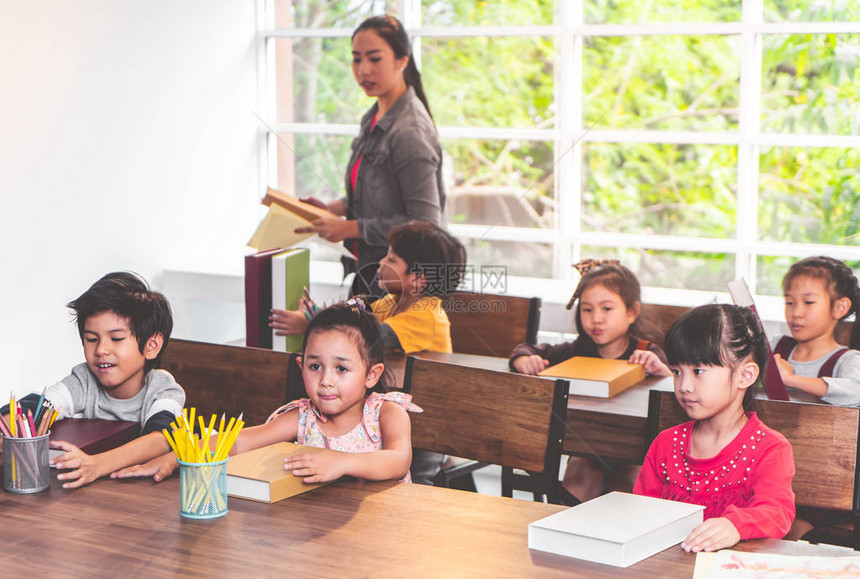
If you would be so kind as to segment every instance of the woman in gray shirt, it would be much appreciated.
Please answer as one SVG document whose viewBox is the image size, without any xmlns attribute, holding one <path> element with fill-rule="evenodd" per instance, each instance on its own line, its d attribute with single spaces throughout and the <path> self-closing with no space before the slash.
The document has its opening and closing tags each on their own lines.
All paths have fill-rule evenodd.
<svg viewBox="0 0 860 579">
<path fill-rule="evenodd" d="M 427 221 L 444 227 L 445 193 L 441 175 L 442 151 L 418 71 L 411 56 L 411 45 L 402 24 L 394 17 L 385 15 L 368 18 L 357 28 L 352 37 L 353 73 L 359 85 L 367 95 L 376 97 L 377 101 L 362 118 L 360 132 L 352 144 L 352 154 L 346 172 L 346 196 L 328 204 L 312 199 L 305 199 L 340 215 L 346 215 L 346 219 L 321 219 L 299 232 L 315 232 L 328 241 L 342 241 L 355 256 L 355 260 L 344 260 L 346 273 L 357 271 L 351 294 L 381 294 L 375 278 L 379 260 L 387 253 L 387 235 L 392 227 L 412 220 Z"/>
</svg>

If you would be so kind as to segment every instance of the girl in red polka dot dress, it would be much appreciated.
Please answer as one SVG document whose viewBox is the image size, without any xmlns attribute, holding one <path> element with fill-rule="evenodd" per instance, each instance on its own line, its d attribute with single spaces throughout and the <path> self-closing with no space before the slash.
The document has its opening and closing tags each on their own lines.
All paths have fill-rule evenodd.
<svg viewBox="0 0 860 579">
<path fill-rule="evenodd" d="M 783 538 L 789 529 L 796 513 L 791 481 L 795 472 L 791 446 L 781 434 L 765 426 L 751 409 L 754 388 L 768 360 L 765 339 L 756 317 L 748 309 L 731 305 L 713 304 L 692 309 L 681 317 L 666 334 L 665 349 L 674 378 L 675 396 L 692 421 L 661 432 L 650 446 L 633 493 L 706 506 L 704 520 L 681 544 L 687 552 L 710 551 L 730 547 L 739 541 L 757 538 Z"/>
</svg>

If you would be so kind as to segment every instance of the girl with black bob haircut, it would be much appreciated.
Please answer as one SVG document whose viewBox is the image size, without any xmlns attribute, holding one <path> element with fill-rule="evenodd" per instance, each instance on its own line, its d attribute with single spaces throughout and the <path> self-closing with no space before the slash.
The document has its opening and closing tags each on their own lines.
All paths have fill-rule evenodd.
<svg viewBox="0 0 860 579">
<path fill-rule="evenodd" d="M 694 308 L 685 313 L 668 331 L 664 343 L 665 352 L 670 366 L 684 365 L 697 366 L 719 366 L 733 368 L 741 361 L 750 356 L 759 368 L 759 378 L 754 387 L 748 388 L 743 398 L 743 407 L 746 412 L 754 409 L 755 387 L 759 386 L 765 372 L 768 359 L 766 337 L 755 314 L 748 308 L 723 304 L 712 305 Z"/>
<path fill-rule="evenodd" d="M 722 304 L 712 304 L 695 308 L 685 313 L 667 332 L 665 347 L 674 380 L 675 397 L 691 420 L 661 432 L 650 446 L 633 490 L 637 494 L 705 506 L 704 522 L 691 531 L 680 545 L 688 552 L 711 551 L 731 547 L 740 541 L 758 538 L 783 538 L 789 531 L 795 516 L 795 499 L 791 483 L 795 471 L 791 446 L 784 436 L 765 425 L 749 407 L 767 359 L 765 339 L 757 317 L 748 308 Z"/>
</svg>

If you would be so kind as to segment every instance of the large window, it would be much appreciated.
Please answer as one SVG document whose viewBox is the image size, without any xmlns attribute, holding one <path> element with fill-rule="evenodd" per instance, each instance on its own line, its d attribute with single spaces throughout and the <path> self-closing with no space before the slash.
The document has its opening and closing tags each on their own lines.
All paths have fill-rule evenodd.
<svg viewBox="0 0 860 579">
<path fill-rule="evenodd" d="M 570 265 L 582 257 L 615 257 L 631 267 L 647 287 L 724 292 L 726 280 L 743 275 L 757 294 L 780 295 L 779 281 L 792 260 L 824 252 L 860 268 L 860 5 L 854 0 L 682 0 L 675 2 L 595 0 L 270 0 L 262 19 L 267 69 L 264 92 L 271 97 L 266 116 L 270 128 L 269 183 L 292 193 L 330 198 L 341 195 L 350 142 L 363 112 L 372 104 L 354 83 L 350 65 L 350 34 L 366 16 L 386 12 L 399 16 L 408 29 L 445 152 L 451 230 L 465 242 L 475 265 L 507 264 L 511 275 L 565 280 L 572 276 Z"/>
</svg>

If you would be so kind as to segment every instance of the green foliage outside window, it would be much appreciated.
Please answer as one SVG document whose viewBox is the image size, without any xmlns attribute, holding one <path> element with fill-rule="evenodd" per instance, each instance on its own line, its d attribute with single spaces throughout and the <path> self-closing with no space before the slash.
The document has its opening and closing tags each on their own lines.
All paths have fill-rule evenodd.
<svg viewBox="0 0 860 579">
<path fill-rule="evenodd" d="M 583 125 L 600 130 L 685 131 L 734 134 L 739 130 L 742 53 L 740 35 L 589 36 L 583 40 L 582 93 L 565 98 L 582 98 Z M 731 239 L 738 235 L 737 146 L 590 142 L 583 145 L 580 226 L 586 232 L 649 234 Z M 560 110 L 558 76 L 570 63 L 560 62 L 561 44 L 571 38 L 548 36 L 418 38 L 416 44 L 426 89 L 438 126 L 558 129 Z M 759 132 L 766 134 L 860 135 L 860 34 L 766 34 L 763 39 Z M 764 241 L 860 246 L 860 156 L 855 149 L 840 147 L 767 147 L 761 149 L 759 159 L 757 239 Z M 574 193 L 556 186 L 556 163 L 566 154 L 551 141 L 472 139 L 446 139 L 442 144 L 451 161 L 451 223 L 553 229 L 560 196 Z M 278 39 L 293 44 L 293 121 L 354 124 L 373 101 L 363 96 L 351 75 L 349 38 Z M 584 18 L 588 24 L 697 23 L 739 22 L 741 0 L 683 0 L 671 3 L 654 0 L 583 0 Z M 421 0 L 423 26 L 500 26 L 551 25 L 560 6 L 551 0 Z M 637 263 L 645 284 L 717 290 L 734 274 L 733 255 L 682 253 L 683 239 L 676 253 L 583 248 L 583 252 L 617 254 Z M 297 192 L 320 191 L 319 179 L 341 195 L 350 137 L 296 136 L 296 152 L 308 162 L 296 166 Z M 860 3 L 852 0 L 764 0 L 764 22 L 860 21 Z M 326 2 L 294 2 L 295 26 L 351 28 L 374 10 L 397 11 L 399 2 Z M 778 289 L 784 258 L 760 257 L 758 283 L 769 292 Z M 550 244 L 535 244 L 530 275 L 553 275 Z M 487 262 L 513 250 L 514 242 L 480 242 L 474 249 Z"/>
</svg>

